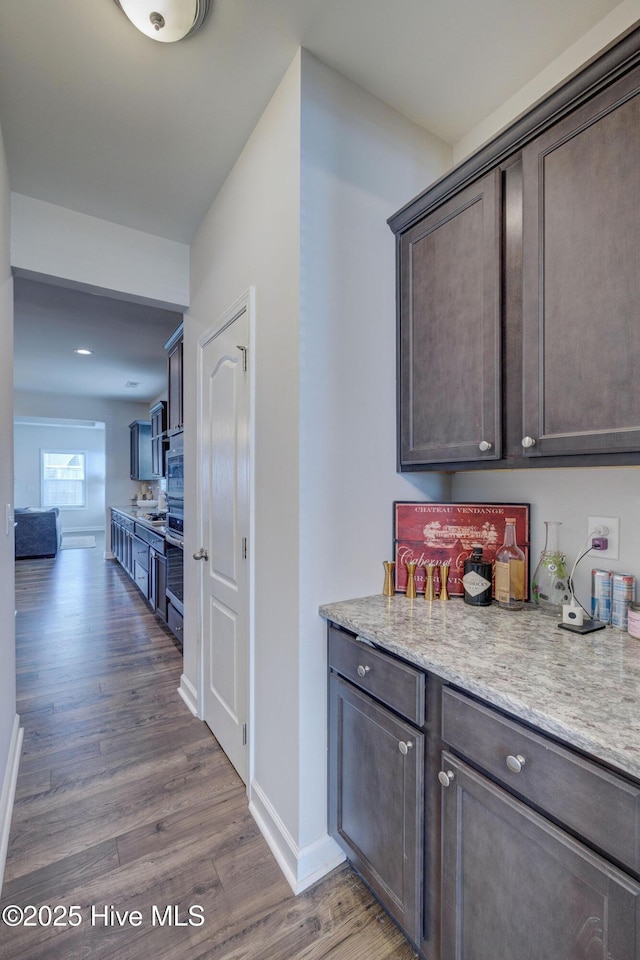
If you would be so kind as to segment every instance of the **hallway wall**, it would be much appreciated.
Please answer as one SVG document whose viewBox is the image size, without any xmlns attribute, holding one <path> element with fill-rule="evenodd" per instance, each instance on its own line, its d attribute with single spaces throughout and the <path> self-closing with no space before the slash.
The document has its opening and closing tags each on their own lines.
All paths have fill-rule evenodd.
<svg viewBox="0 0 640 960">
<path fill-rule="evenodd" d="M 12 365 L 13 353 L 13 284 L 10 267 L 10 199 L 8 173 L 2 135 L 0 130 L 0 340 L 2 347 L 0 354 L 0 489 L 0 624 L 0 658 L 2 665 L 0 672 L 0 887 L 4 867 L 21 740 L 16 712 L 15 655 L 15 615 L 13 504 L 13 401 L 12 397 L 13 379 Z"/>
</svg>

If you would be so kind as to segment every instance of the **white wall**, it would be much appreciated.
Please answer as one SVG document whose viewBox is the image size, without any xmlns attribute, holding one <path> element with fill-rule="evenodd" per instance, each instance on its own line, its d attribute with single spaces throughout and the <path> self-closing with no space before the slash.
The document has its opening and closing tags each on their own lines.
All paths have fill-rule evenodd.
<svg viewBox="0 0 640 960">
<path fill-rule="evenodd" d="M 497 110 L 485 118 L 454 145 L 453 152 L 454 163 L 458 163 L 497 133 L 582 66 L 637 22 L 640 18 L 640 0 L 624 0 L 620 4 L 560 56 L 551 62 L 548 67 L 510 98 Z"/>
<path fill-rule="evenodd" d="M 451 150 L 305 53 L 298 54 L 201 227 L 191 250 L 191 307 L 185 319 L 185 362 L 193 370 L 197 339 L 250 285 L 255 287 L 256 317 L 252 356 L 255 364 L 255 575 L 253 765 L 250 799 L 293 887 L 300 889 L 324 871 L 337 853 L 326 832 L 326 735 L 325 628 L 316 610 L 321 602 L 382 588 L 382 561 L 390 555 L 392 499 L 440 496 L 444 487 L 438 478 L 406 479 L 395 474 L 394 352 L 395 312 L 394 240 L 384 220 L 404 202 L 451 164 Z M 191 683 L 197 684 L 198 645 L 191 615 L 196 603 L 195 581 L 186 575 L 185 670 Z M 195 437 L 186 437 L 188 497 L 195 498 Z M 187 422 L 195 422 L 195 382 L 187 376 L 185 401 Z M 187 520 L 185 557 L 195 548 L 195 531 Z"/>
<path fill-rule="evenodd" d="M 92 292 L 107 292 L 113 297 L 181 311 L 189 303 L 189 246 L 99 219 L 16 193 L 12 194 L 11 263 L 18 274 Z"/>
<path fill-rule="evenodd" d="M 272 801 L 293 837 L 298 834 L 298 698 L 297 665 L 298 627 L 298 428 L 299 170 L 300 60 L 299 56 L 288 71 L 196 235 L 191 252 L 191 306 L 185 318 L 185 406 L 187 423 L 196 424 L 195 366 L 196 339 L 254 284 L 255 288 L 255 328 L 250 343 L 257 398 L 253 426 L 255 440 L 255 528 L 251 546 L 255 570 L 255 713 L 252 720 L 255 779 L 268 792 L 273 778 L 281 785 Z M 196 587 L 187 567 L 185 573 L 185 603 L 184 670 L 191 683 L 198 685 L 198 651 L 195 633 Z M 185 469 L 188 500 L 195 504 L 195 431 L 185 433 Z M 186 515 L 185 558 L 196 548 L 193 515 Z M 273 748 L 274 730 L 280 738 L 279 748 Z"/>
<path fill-rule="evenodd" d="M 587 517 L 596 515 L 621 518 L 620 560 L 601 560 L 597 554 L 586 557 L 578 567 L 575 580 L 579 599 L 586 604 L 590 595 L 590 570 L 594 566 L 630 573 L 640 580 L 640 554 L 636 546 L 640 541 L 640 467 L 539 469 L 458 473 L 452 478 L 452 497 L 457 500 L 530 502 L 531 506 L 531 555 L 533 572 L 544 543 L 544 520 L 561 520 L 560 544 L 573 564 L 587 536 Z M 456 160 L 508 123 L 636 22 L 640 15 L 640 0 L 626 0 L 501 108 L 476 127 L 455 149 Z"/>
<path fill-rule="evenodd" d="M 16 391 L 14 400 L 16 417 L 45 417 L 63 419 L 91 419 L 105 423 L 104 439 L 106 460 L 105 481 L 105 497 L 107 511 L 110 506 L 126 506 L 131 496 L 137 492 L 140 483 L 129 479 L 130 469 L 130 436 L 128 425 L 136 419 L 149 419 L 149 408 L 147 404 L 115 400 L 107 400 L 31 392 Z M 107 523 L 105 553 L 110 553 L 110 528 Z"/>
<path fill-rule="evenodd" d="M 25 423 L 14 422 L 14 499 L 16 506 L 41 507 L 41 451 L 78 451 L 86 453 L 86 502 L 84 508 L 60 509 L 62 532 L 105 530 L 105 429 L 102 423 L 97 427 L 66 426 L 62 420 L 46 424 L 29 421 Z"/>
<path fill-rule="evenodd" d="M 383 580 L 383 560 L 392 558 L 392 502 L 397 499 L 417 500 L 446 498 L 447 485 L 440 474 L 396 474 L 395 345 L 395 239 L 385 220 L 451 164 L 450 148 L 304 51 L 302 78 L 302 135 L 300 367 L 300 641 L 299 659 L 300 715 L 300 846 L 310 845 L 326 828 L 326 688 L 319 679 L 326 675 L 325 625 L 316 612 L 320 603 L 381 592 Z"/>
<path fill-rule="evenodd" d="M 13 456 L 12 452 L 13 406 L 12 394 L 13 316 L 13 287 L 10 269 L 10 200 L 8 174 L 1 130 L 0 132 L 0 340 L 2 347 L 0 354 L 0 459 L 0 624 L 0 658 L 2 665 L 0 672 L 0 888 L 4 868 L 21 740 L 18 717 L 16 713 L 14 544 L 13 523 Z"/>
<path fill-rule="evenodd" d="M 453 500 L 467 501 L 527 502 L 531 504 L 531 570 L 532 574 L 544 544 L 544 520 L 560 521 L 559 544 L 571 566 L 584 545 L 588 532 L 587 516 L 605 516 L 620 519 L 620 560 L 601 559 L 597 553 L 591 553 L 578 564 L 575 579 L 577 597 L 587 608 L 591 593 L 590 578 L 592 566 L 634 575 L 640 584 L 640 467 L 613 467 L 609 468 L 552 468 L 459 473 L 452 479 Z M 637 596 L 640 600 L 640 585 Z"/>
</svg>

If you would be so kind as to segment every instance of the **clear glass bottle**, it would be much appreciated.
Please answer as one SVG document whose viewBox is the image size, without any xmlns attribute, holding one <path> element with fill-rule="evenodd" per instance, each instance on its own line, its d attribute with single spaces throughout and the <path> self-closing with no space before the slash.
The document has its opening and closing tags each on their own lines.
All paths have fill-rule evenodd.
<svg viewBox="0 0 640 960">
<path fill-rule="evenodd" d="M 542 611 L 554 616 L 561 616 L 563 604 L 570 602 L 570 593 L 568 585 L 568 574 L 566 564 L 566 558 L 559 548 L 558 543 L 558 534 L 561 523 L 554 521 L 545 521 L 545 544 L 532 579 L 532 591 L 533 599 Z"/>
<path fill-rule="evenodd" d="M 522 609 L 524 603 L 525 591 L 525 559 L 523 551 L 518 547 L 516 539 L 516 520 L 512 518 L 505 518 L 505 529 L 504 542 L 496 553 L 495 570 L 495 597 L 500 608 L 512 610 Z"/>
</svg>

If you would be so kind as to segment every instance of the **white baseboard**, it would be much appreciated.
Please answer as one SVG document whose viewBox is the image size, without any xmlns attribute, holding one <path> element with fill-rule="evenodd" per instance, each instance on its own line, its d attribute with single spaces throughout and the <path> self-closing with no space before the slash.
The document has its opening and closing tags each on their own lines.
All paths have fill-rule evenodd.
<svg viewBox="0 0 640 960">
<path fill-rule="evenodd" d="M 302 848 L 298 846 L 259 785 L 253 780 L 250 787 L 250 797 L 249 808 L 293 892 L 297 895 L 322 878 L 346 859 L 344 853 L 331 837 L 326 835 Z"/>
<path fill-rule="evenodd" d="M 183 672 L 180 681 L 180 685 L 178 688 L 178 693 L 194 716 L 198 717 L 198 697 L 196 689 Z"/>
<path fill-rule="evenodd" d="M 0 800 L 0 893 L 2 888 L 9 838 L 15 793 L 24 732 L 19 722 L 19 715 L 15 717 L 9 751 Z"/>
<path fill-rule="evenodd" d="M 113 560 L 117 559 L 115 555 L 115 554 L 110 551 L 104 551 L 103 555 L 103 559 L 108 560 Z"/>
</svg>

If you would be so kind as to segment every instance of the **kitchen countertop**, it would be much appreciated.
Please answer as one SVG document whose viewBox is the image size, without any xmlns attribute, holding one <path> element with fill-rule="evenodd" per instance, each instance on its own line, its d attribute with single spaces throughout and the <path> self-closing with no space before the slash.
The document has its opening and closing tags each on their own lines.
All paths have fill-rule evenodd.
<svg viewBox="0 0 640 960">
<path fill-rule="evenodd" d="M 640 641 L 611 626 L 591 634 L 578 635 L 557 628 L 557 621 L 532 606 L 519 611 L 505 611 L 494 605 L 485 608 L 473 607 L 456 598 L 446 602 L 377 595 L 320 606 L 321 616 L 431 672 L 631 776 L 640 780 Z"/>
<path fill-rule="evenodd" d="M 166 530 L 164 523 L 154 522 L 150 521 L 145 518 L 145 514 L 150 513 L 152 514 L 158 512 L 156 508 L 133 507 L 130 505 L 125 507 L 115 506 L 110 508 L 141 524 L 157 533 L 161 536 L 165 536 Z"/>
</svg>

